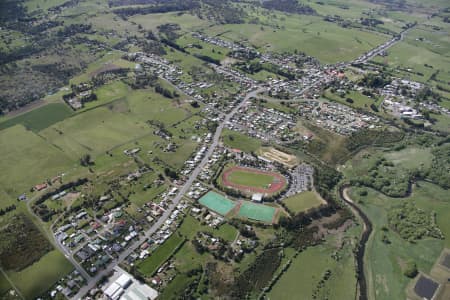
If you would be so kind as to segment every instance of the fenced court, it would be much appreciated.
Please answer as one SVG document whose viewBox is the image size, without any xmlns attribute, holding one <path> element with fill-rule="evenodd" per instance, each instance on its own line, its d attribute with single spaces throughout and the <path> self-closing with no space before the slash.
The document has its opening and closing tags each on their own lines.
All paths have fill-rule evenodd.
<svg viewBox="0 0 450 300">
<path fill-rule="evenodd" d="M 230 212 L 236 205 L 237 204 L 233 201 L 228 199 L 219 194 L 212 191 L 209 192 L 199 199 L 199 203 L 205 206 L 209 209 L 218 213 L 224 216 Z"/>
<path fill-rule="evenodd" d="M 274 207 L 264 205 L 260 204 L 257 204 L 246 201 L 242 201 L 238 214 L 239 217 L 243 217 L 259 221 L 268 223 L 272 223 L 273 220 L 276 212 L 276 208 Z"/>
</svg>

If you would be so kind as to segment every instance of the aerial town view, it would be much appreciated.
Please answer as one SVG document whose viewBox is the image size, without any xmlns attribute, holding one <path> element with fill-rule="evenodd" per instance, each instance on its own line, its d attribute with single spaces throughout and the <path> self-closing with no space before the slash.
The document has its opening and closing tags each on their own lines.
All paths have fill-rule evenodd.
<svg viewBox="0 0 450 300">
<path fill-rule="evenodd" d="M 245 299 L 272 300 L 450 300 L 450 0 L 0 0 L 0 299 L 84 300 Z"/>
</svg>

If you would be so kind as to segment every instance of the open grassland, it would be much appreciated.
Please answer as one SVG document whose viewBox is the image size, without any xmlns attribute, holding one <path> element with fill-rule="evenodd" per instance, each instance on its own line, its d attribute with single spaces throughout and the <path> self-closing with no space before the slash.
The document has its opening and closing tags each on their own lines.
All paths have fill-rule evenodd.
<svg viewBox="0 0 450 300">
<path fill-rule="evenodd" d="M 0 298 L 5 297 L 7 296 L 4 294 L 12 288 L 7 279 L 3 274 L 4 273 L 0 273 Z"/>
<path fill-rule="evenodd" d="M 167 287 L 164 288 L 162 292 L 158 295 L 158 299 L 164 300 L 165 299 L 182 299 L 185 295 L 185 289 L 191 284 L 196 284 L 196 280 L 199 280 L 198 276 L 188 276 L 187 274 L 181 273 L 176 275 L 174 279 L 169 283 Z"/>
<path fill-rule="evenodd" d="M 443 114 L 438 115 L 434 114 L 431 114 L 432 118 L 433 118 L 437 121 L 432 125 L 433 128 L 442 132 L 450 133 L 450 116 L 446 115 L 441 115 Z"/>
<path fill-rule="evenodd" d="M 175 250 L 184 240 L 178 234 L 174 234 L 168 239 L 153 252 L 150 255 L 150 256 L 138 264 L 137 268 L 140 273 L 146 276 L 152 276 L 158 269 L 172 254 Z"/>
<path fill-rule="evenodd" d="M 222 133 L 222 139 L 225 145 L 231 148 L 238 149 L 248 153 L 257 151 L 261 146 L 261 141 L 257 139 L 249 137 L 243 134 L 238 132 L 225 129 Z"/>
<path fill-rule="evenodd" d="M 166 125 L 171 125 L 181 120 L 190 114 L 190 109 L 184 104 L 177 104 L 174 102 L 150 91 L 145 90 L 131 93 L 124 99 L 120 99 L 101 107 L 96 108 L 77 115 L 62 122 L 56 124 L 40 132 L 41 135 L 46 138 L 48 142 L 55 145 L 61 149 L 74 159 L 78 159 L 82 155 L 86 153 L 96 156 L 119 145 L 125 144 L 129 141 L 142 137 L 154 131 L 145 121 L 150 120 L 159 121 Z"/>
<path fill-rule="evenodd" d="M 172 12 L 167 13 L 157 13 L 149 15 L 138 15 L 130 17 L 129 20 L 136 23 L 141 25 L 144 29 L 149 30 L 156 30 L 158 26 L 169 23 L 175 23 L 181 25 L 181 30 L 186 32 L 190 31 L 194 31 L 210 25 L 209 21 L 202 19 L 200 19 L 196 16 L 186 13 Z"/>
<path fill-rule="evenodd" d="M 120 57 L 125 53 L 117 51 L 113 52 L 108 52 L 104 54 L 101 58 L 92 63 L 84 70 L 82 74 L 71 79 L 70 82 L 72 84 L 78 84 L 82 82 L 86 82 L 90 80 L 94 76 L 101 72 L 109 69 L 118 68 L 122 68 L 133 69 L 136 64 Z"/>
<path fill-rule="evenodd" d="M 360 196 L 360 188 L 352 188 L 351 195 L 352 199 L 360 202 L 360 206 L 372 222 L 374 231 L 367 244 L 365 258 L 367 269 L 369 289 L 371 296 L 380 299 L 405 298 L 404 290 L 410 279 L 402 274 L 406 264 L 411 261 L 415 263 L 420 271 L 428 273 L 444 246 L 449 247 L 450 243 L 450 204 L 448 200 L 448 192 L 430 183 L 420 182 L 413 190 L 412 197 L 405 199 L 390 198 L 370 189 L 363 188 L 368 192 L 368 196 Z M 414 202 L 416 207 L 422 209 L 427 213 L 435 212 L 437 224 L 446 239 L 443 240 L 427 238 L 411 243 L 404 240 L 395 232 L 388 228 L 387 214 L 392 206 L 402 203 L 404 201 Z M 411 228 L 412 231 L 418 228 Z"/>
<path fill-rule="evenodd" d="M 42 257 L 39 261 L 19 272 L 7 272 L 8 276 L 19 289 L 26 299 L 33 299 L 44 293 L 46 291 L 61 278 L 73 270 L 73 267 L 58 250 L 53 250 Z"/>
<path fill-rule="evenodd" d="M 430 19 L 426 24 L 422 24 L 409 31 L 404 40 L 398 43 L 388 50 L 388 57 L 375 57 L 374 61 L 385 64 L 392 68 L 396 72 L 401 72 L 397 76 L 404 76 L 420 82 L 426 82 L 435 86 L 438 84 L 448 89 L 449 88 L 450 74 L 448 70 L 450 69 L 450 40 L 449 36 L 450 26 L 446 23 L 440 22 L 435 19 Z"/>
<path fill-rule="evenodd" d="M 77 113 L 80 113 L 84 111 L 92 109 L 99 106 L 108 105 L 111 103 L 113 109 L 117 104 L 113 103 L 117 101 L 122 104 L 119 100 L 126 100 L 127 95 L 131 94 L 131 88 L 126 84 L 121 81 L 115 81 L 104 85 L 98 88 L 94 91 L 97 96 L 97 100 L 90 102 L 84 103 L 84 108 L 80 109 Z"/>
<path fill-rule="evenodd" d="M 278 52 L 298 50 L 315 57 L 325 63 L 334 63 L 340 61 L 347 61 L 356 58 L 364 52 L 387 40 L 389 36 L 355 29 L 348 29 L 340 27 L 336 24 L 323 21 L 321 17 L 307 16 L 303 16 L 299 18 L 295 15 L 287 15 L 276 12 L 273 12 L 277 16 L 277 20 L 270 20 L 273 26 L 279 26 L 280 30 L 272 27 L 253 24 L 247 24 L 243 26 L 239 24 L 230 24 L 210 27 L 204 30 L 210 35 L 220 35 L 228 39 L 238 41 L 245 41 L 263 51 L 265 50 Z M 260 19 L 264 20 L 265 16 L 257 15 Z"/>
<path fill-rule="evenodd" d="M 28 12 L 32 12 L 38 10 L 46 10 L 52 7 L 63 4 L 63 3 L 67 1 L 63 0 L 47 0 L 43 1 L 37 0 L 28 0 L 26 1 L 22 1 L 24 2 L 24 6 L 27 8 Z"/>
<path fill-rule="evenodd" d="M 407 169 L 426 168 L 430 168 L 432 160 L 432 156 L 430 148 L 409 147 L 399 151 L 388 152 L 383 156 L 394 163 L 394 165 L 398 165 Z"/>
<path fill-rule="evenodd" d="M 36 132 L 44 129 L 56 123 L 65 119 L 73 114 L 72 110 L 66 105 L 62 103 L 51 103 L 43 106 L 0 123 L 0 130 L 11 127 L 15 125 L 20 124 L 28 129 Z"/>
<path fill-rule="evenodd" d="M 312 191 L 305 191 L 298 194 L 289 197 L 285 199 L 283 199 L 283 201 L 288 208 L 295 213 L 303 211 L 306 211 L 311 208 L 316 207 L 323 203 L 325 203 L 324 201 L 316 192 Z"/>
<path fill-rule="evenodd" d="M 347 244 L 342 249 L 337 250 L 333 240 L 328 240 L 325 244 L 309 248 L 299 253 L 297 257 L 293 258 L 292 263 L 287 271 L 281 277 L 268 294 L 268 299 L 354 299 L 355 295 L 356 280 L 354 270 L 354 260 L 351 245 Z M 330 276 L 327 280 L 323 280 L 326 270 L 330 270 Z M 337 262 L 333 257 L 333 255 L 337 251 L 340 258 Z"/>
<path fill-rule="evenodd" d="M 145 134 L 149 131 L 148 125 L 141 121 L 137 121 L 130 115 L 112 112 L 107 108 L 101 107 L 73 117 L 46 129 L 40 133 L 45 137 L 49 143 L 55 145 L 73 159 L 79 159 L 83 154 L 88 153 L 95 156 L 108 150 L 116 145 Z"/>
<path fill-rule="evenodd" d="M 324 97 L 329 100 L 343 104 L 351 107 L 364 109 L 374 113 L 370 108 L 370 105 L 373 104 L 378 107 L 381 103 L 382 98 L 371 98 L 362 94 L 357 91 L 350 91 L 341 97 L 337 94 L 333 93 L 329 90 L 324 93 Z M 346 99 L 352 99 L 350 101 Z"/>
<path fill-rule="evenodd" d="M 41 137 L 25 129 L 21 124 L 4 130 L 0 131 L 0 155 L 2 158 L 0 161 L 0 187 L 11 196 L 15 198 L 20 194 L 27 191 L 35 185 L 64 172 L 66 172 L 74 166 L 74 160 L 71 159 L 58 148 L 45 142 Z"/>
<path fill-rule="evenodd" d="M 237 234 L 237 229 L 227 223 L 221 225 L 218 229 L 212 228 L 206 225 L 203 225 L 192 216 L 188 215 L 184 219 L 182 224 L 179 229 L 179 233 L 183 236 L 190 240 L 194 238 L 197 233 L 201 231 L 204 232 L 208 232 L 212 234 L 217 237 L 221 238 L 228 242 L 232 242 L 235 238 Z"/>
</svg>

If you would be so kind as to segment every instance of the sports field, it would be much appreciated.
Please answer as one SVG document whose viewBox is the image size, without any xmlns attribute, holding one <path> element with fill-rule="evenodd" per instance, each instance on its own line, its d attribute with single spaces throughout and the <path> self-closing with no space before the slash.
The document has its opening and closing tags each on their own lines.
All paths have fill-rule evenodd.
<svg viewBox="0 0 450 300">
<path fill-rule="evenodd" d="M 259 221 L 270 223 L 272 223 L 276 210 L 276 208 L 274 207 L 243 201 L 240 206 L 240 208 L 238 214 L 239 217 L 243 217 Z"/>
<path fill-rule="evenodd" d="M 199 203 L 216 212 L 220 214 L 225 216 L 229 212 L 236 206 L 235 202 L 228 199 L 219 194 L 212 191 L 209 192 L 199 199 Z"/>
<path fill-rule="evenodd" d="M 272 183 L 274 179 L 271 175 L 267 174 L 250 172 L 246 170 L 236 170 L 229 174 L 227 178 L 230 182 L 241 185 L 252 186 L 263 188 L 267 187 Z"/>
<path fill-rule="evenodd" d="M 222 182 L 224 186 L 234 188 L 243 192 L 250 193 L 257 193 L 274 194 L 284 188 L 286 184 L 286 179 L 281 174 L 273 172 L 263 171 L 258 169 L 233 166 L 235 167 L 226 168 L 222 174 Z"/>
</svg>

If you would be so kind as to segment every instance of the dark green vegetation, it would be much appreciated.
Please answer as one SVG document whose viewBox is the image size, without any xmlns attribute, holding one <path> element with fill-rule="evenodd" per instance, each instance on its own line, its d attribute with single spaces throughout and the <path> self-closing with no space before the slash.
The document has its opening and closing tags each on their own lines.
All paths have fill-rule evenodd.
<svg viewBox="0 0 450 300">
<path fill-rule="evenodd" d="M 412 269 L 412 265 L 416 264 L 418 271 L 428 272 L 440 254 L 443 247 L 449 247 L 450 235 L 450 204 L 448 200 L 448 191 L 433 184 L 419 181 L 414 187 L 410 197 L 402 199 L 388 197 L 371 189 L 363 188 L 352 188 L 351 197 L 356 200 L 372 222 L 374 230 L 367 245 L 365 259 L 367 267 L 369 294 L 372 298 L 376 294 L 378 299 L 404 298 L 404 290 L 409 281 Z M 398 224 L 406 230 L 399 233 L 390 226 L 389 216 L 396 215 L 400 208 L 403 212 L 402 217 Z M 444 239 L 426 236 L 427 229 L 440 230 Z M 422 239 L 409 241 L 401 237 L 404 232 L 406 238 L 412 238 L 417 237 L 415 232 L 422 232 Z M 362 190 L 367 192 L 366 196 L 360 196 Z M 420 216 L 426 217 L 424 221 Z M 401 209 L 406 206 L 410 208 Z"/>
<path fill-rule="evenodd" d="M 417 208 L 414 202 L 405 202 L 400 205 L 392 208 L 388 213 L 388 222 L 390 227 L 400 235 L 404 239 L 411 242 L 424 238 L 429 237 L 440 239 L 444 237 L 435 222 L 436 212 L 433 211 L 429 213 Z"/>
<path fill-rule="evenodd" d="M 241 299 L 245 298 L 249 294 L 253 291 L 257 291 L 265 287 L 267 283 L 271 280 L 272 276 L 279 266 L 281 262 L 281 255 L 280 248 L 272 248 L 264 251 L 256 257 L 255 261 L 250 265 L 248 269 L 243 272 L 236 280 L 232 293 L 233 297 Z"/>
<path fill-rule="evenodd" d="M 227 101 L 242 91 L 213 72 L 207 63 L 229 64 L 231 49 L 202 42 L 191 36 L 196 32 L 253 47 L 258 52 L 308 53 L 324 64 L 351 60 L 418 22 L 403 41 L 387 51 L 387 56 L 374 58 L 374 66 L 379 66 L 381 74 L 368 73 L 354 80 L 356 85 L 379 88 L 392 76 L 405 77 L 432 85 L 433 91 L 422 90 L 417 96 L 416 103 L 427 100 L 449 108 L 448 37 L 448 11 L 442 10 L 432 16 L 445 1 L 417 2 L 409 1 L 234 1 L 205 0 L 131 1 L 127 0 L 93 1 L 36 0 L 22 1 L 5 0 L 0 3 L 0 115 L 43 98 L 46 105 L 15 117 L 9 115 L 0 119 L 0 228 L 26 229 L 11 226 L 26 210 L 27 203 L 14 200 L 24 192 L 32 200 L 38 195 L 29 189 L 39 183 L 51 183 L 50 190 L 81 178 L 89 178 L 88 182 L 72 190 L 85 196 L 55 201 L 47 198 L 30 205 L 40 216 L 46 230 L 62 211 L 84 209 L 98 216 L 124 204 L 124 219 L 140 221 L 145 218 L 139 210 L 143 204 L 160 199 L 159 195 L 167 190 L 198 146 L 196 138 L 213 131 L 217 123 L 202 123 L 201 102 L 190 102 L 176 89 L 153 74 L 135 75 L 135 62 L 123 59 L 122 54 L 139 51 L 160 55 L 182 68 L 185 82 L 211 81 L 216 85 L 199 93 Z M 449 187 L 449 144 L 434 136 L 422 142 L 411 141 L 423 128 L 409 134 L 381 123 L 382 130 L 363 130 L 347 138 L 306 124 L 316 136 L 312 142 L 285 145 L 301 159 L 316 165 L 315 188 L 328 204 L 319 204 L 308 197 L 310 205 L 290 207 L 278 226 L 268 226 L 235 219 L 214 229 L 187 215 L 178 231 L 135 270 L 148 278 L 168 259 L 174 262 L 173 279 L 160 298 L 219 298 L 233 295 L 237 298 L 257 298 L 263 291 L 272 298 L 327 299 L 355 299 L 354 249 L 361 229 L 336 199 L 336 186 L 344 180 L 355 185 L 352 196 L 374 222 L 375 230 L 368 246 L 371 291 L 375 299 L 403 299 L 405 283 L 418 271 L 427 271 L 442 247 L 448 246 L 449 226 L 448 191 L 419 179 L 429 180 L 445 188 Z M 16 264 L 18 259 L 11 251 L 17 243 L 28 264 L 19 271 L 8 271 L 8 276 L 27 298 L 36 298 L 72 269 L 63 255 L 51 248 L 42 233 L 33 227 L 32 236 L 43 241 L 21 239 L 28 247 L 13 241 L 12 233 L 2 234 L 1 250 L 8 248 L 13 260 L 1 260 Z M 233 66 L 260 80 L 270 77 L 293 78 L 291 73 L 270 63 L 253 61 L 249 52 L 249 61 L 232 61 Z M 379 106 L 381 99 L 353 90 L 342 97 L 327 87 L 331 99 L 385 117 Z M 82 83 L 92 84 L 96 98 L 74 113 L 59 101 Z M 258 152 L 262 141 L 225 129 L 222 139 L 225 145 L 247 152 Z M 225 256 L 199 251 L 194 241 L 201 230 L 224 240 Z M 238 235 L 255 238 L 256 248 L 237 259 L 231 259 L 231 245 Z M 448 131 L 448 117 L 430 112 L 431 130 Z M 149 172 L 129 183 L 122 183 L 129 173 L 145 167 Z M 296 109 L 275 101 L 264 104 L 294 114 Z M 124 150 L 140 148 L 134 157 L 125 155 Z M 102 203 L 97 200 L 105 193 L 112 198 Z M 0 294 L 8 288 L 1 276 Z M 408 194 L 413 183 L 411 199 L 398 199 Z M 443 240 L 430 237 L 438 234 L 442 230 Z M 61 184 L 52 180 L 62 173 Z M 248 229 L 242 222 L 248 222 L 254 228 Z"/>
<path fill-rule="evenodd" d="M 0 245 L 0 262 L 3 269 L 17 272 L 22 270 L 37 261 L 53 248 L 46 238 L 32 222 L 25 215 L 19 214 L 11 219 L 9 224 L 0 231 L 2 238 L 2 242 Z"/>
<path fill-rule="evenodd" d="M 176 250 L 181 246 L 184 241 L 181 237 L 175 234 L 170 237 L 169 239 L 164 242 L 164 244 L 159 247 L 146 259 L 141 262 L 137 267 L 138 271 L 145 276 L 152 276 L 157 270 L 169 257 L 173 255 Z"/>
<path fill-rule="evenodd" d="M 248 153 L 255 152 L 261 147 L 261 142 L 257 139 L 252 138 L 242 134 L 241 133 L 228 130 L 224 130 L 223 133 L 222 137 L 224 144 L 231 148 L 237 149 Z"/>
<path fill-rule="evenodd" d="M 340 5 L 332 3 L 309 3 L 291 0 L 275 1 L 252 1 L 246 2 L 209 0 L 169 1 L 126 1 L 118 0 L 94 3 L 87 1 L 38 1 L 34 0 L 12 1 L 2 1 L 2 30 L 0 48 L 1 57 L 0 80 L 2 84 L 0 112 L 6 113 L 58 91 L 61 86 L 68 85 L 71 79 L 85 71 L 88 65 L 106 57 L 114 50 L 128 51 L 133 43 L 143 50 L 161 55 L 168 54 L 172 48 L 198 57 L 202 61 L 218 63 L 228 52 L 215 46 L 215 53 L 186 47 L 181 41 L 187 33 L 197 30 L 203 30 L 210 35 L 220 34 L 229 39 L 253 45 L 260 51 L 302 51 L 315 56 L 324 62 L 333 62 L 354 58 L 376 45 L 388 39 L 388 35 L 399 31 L 408 20 L 402 15 L 386 15 L 382 12 L 385 4 L 367 4 L 381 11 L 374 10 L 369 19 L 360 4 Z M 329 15 L 340 16 L 334 21 Z M 111 59 L 111 64 L 116 65 L 117 60 Z"/>
<path fill-rule="evenodd" d="M 13 126 L 19 124 L 23 125 L 26 129 L 31 130 L 37 132 L 46 128 L 72 115 L 72 110 L 65 105 L 61 103 L 52 103 L 44 106 L 10 119 L 0 123 L 0 130 L 8 128 Z"/>
</svg>

